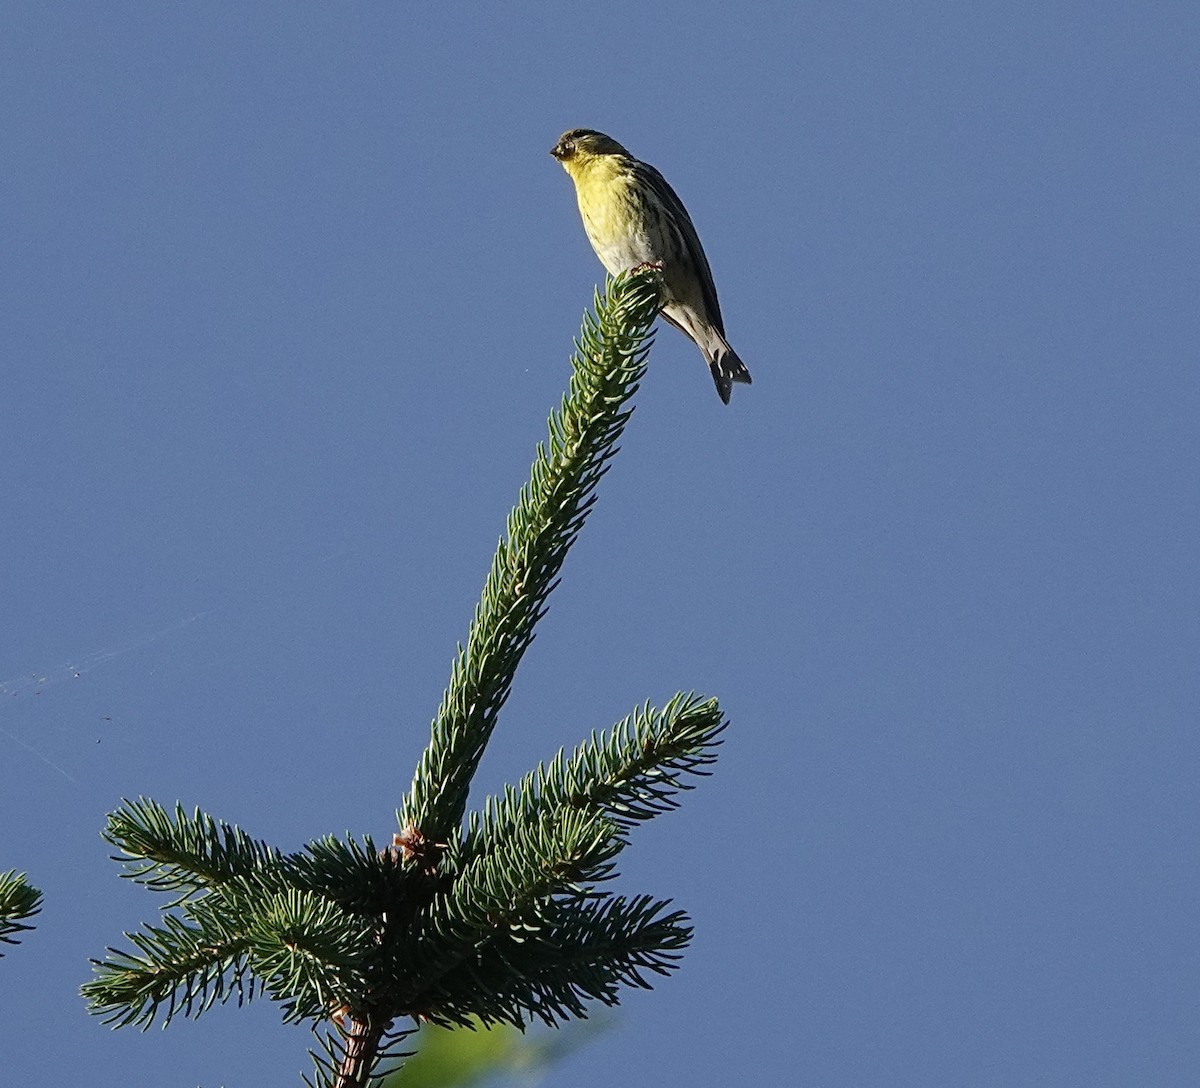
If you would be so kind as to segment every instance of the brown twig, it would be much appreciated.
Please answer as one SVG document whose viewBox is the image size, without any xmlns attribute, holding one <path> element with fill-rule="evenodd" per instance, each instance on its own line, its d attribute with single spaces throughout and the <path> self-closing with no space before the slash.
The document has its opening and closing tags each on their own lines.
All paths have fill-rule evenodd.
<svg viewBox="0 0 1200 1088">
<path fill-rule="evenodd" d="M 377 1020 L 369 1016 L 352 1015 L 344 1034 L 345 1042 L 342 1059 L 338 1068 L 333 1088 L 366 1088 L 379 1055 L 381 1041 L 391 1024 L 390 1020 Z"/>
</svg>

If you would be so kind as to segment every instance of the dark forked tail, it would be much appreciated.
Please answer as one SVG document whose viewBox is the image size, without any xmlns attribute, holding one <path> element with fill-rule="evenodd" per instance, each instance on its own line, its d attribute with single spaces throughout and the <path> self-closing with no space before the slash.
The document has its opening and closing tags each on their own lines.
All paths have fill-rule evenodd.
<svg viewBox="0 0 1200 1088">
<path fill-rule="evenodd" d="M 720 398 L 727 405 L 730 401 L 733 383 L 751 384 L 751 375 L 736 353 L 727 343 L 723 343 L 712 357 L 707 360 Z"/>
</svg>

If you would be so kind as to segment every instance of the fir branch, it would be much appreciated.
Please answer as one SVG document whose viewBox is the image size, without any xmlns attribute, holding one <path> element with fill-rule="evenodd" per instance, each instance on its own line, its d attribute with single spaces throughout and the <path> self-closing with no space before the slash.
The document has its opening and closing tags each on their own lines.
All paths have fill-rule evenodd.
<svg viewBox="0 0 1200 1088">
<path fill-rule="evenodd" d="M 472 858 L 454 878 L 451 890 L 437 895 L 409 929 L 396 935 L 389 949 L 386 977 L 394 981 L 390 999 L 399 1008 L 424 1013 L 419 994 L 435 985 L 437 979 L 470 958 L 496 936 L 544 929 L 548 912 L 557 917 L 556 899 L 565 896 L 574 902 L 596 894 L 589 885 L 611 876 L 611 862 L 624 845 L 616 825 L 598 813 L 573 812 L 561 819 L 552 818 L 518 828 L 512 837 L 492 852 Z"/>
<path fill-rule="evenodd" d="M 29 883 L 24 873 L 19 873 L 14 869 L 0 875 L 0 943 L 14 945 L 20 942 L 17 934 L 30 931 L 35 927 L 24 922 L 41 911 L 42 892 Z"/>
<path fill-rule="evenodd" d="M 681 953 L 690 940 L 692 930 L 683 911 L 663 915 L 670 902 L 643 896 L 630 900 L 618 897 L 555 904 L 545 913 L 543 926 L 499 932 L 471 958 L 463 960 L 418 999 L 424 1018 L 446 1025 L 468 1025 L 474 1017 L 486 1023 L 508 1023 L 521 1028 L 534 1017 L 551 1025 L 587 1015 L 586 1002 L 595 999 L 607 1005 L 618 1005 L 621 986 L 650 987 L 647 974 L 665 975 L 675 968 Z"/>
<path fill-rule="evenodd" d="M 564 893 L 578 893 L 583 885 L 606 879 L 611 875 L 611 861 L 624 846 L 614 823 L 599 814 L 577 811 L 514 828 L 512 837 L 491 852 L 471 859 L 456 878 L 451 892 L 434 900 L 428 912 L 432 927 L 452 930 L 494 928 L 519 923 L 537 903 Z"/>
<path fill-rule="evenodd" d="M 316 893 L 287 886 L 278 870 L 228 880 L 218 888 L 180 904 L 180 914 L 164 914 L 161 925 L 126 936 L 141 954 L 111 949 L 106 961 L 93 961 L 97 977 L 83 986 L 83 993 L 97 1012 L 116 1025 L 149 1024 L 162 1014 L 164 1026 L 180 1011 L 191 1018 L 236 995 L 239 1004 L 253 997 L 256 985 L 284 1006 L 284 1021 L 319 1018 L 367 989 L 365 963 L 379 942 L 379 928 Z"/>
<path fill-rule="evenodd" d="M 647 704 L 633 712 L 602 736 L 595 732 L 565 760 L 562 749 L 548 766 L 541 765 L 524 777 L 518 787 L 508 786 L 500 796 L 487 799 L 482 813 L 470 815 L 461 853 L 468 858 L 487 853 L 516 834 L 523 825 L 577 809 L 605 814 L 623 829 L 679 806 L 676 793 L 694 788 L 684 775 L 704 776 L 715 759 L 720 734 L 728 725 L 716 701 L 680 692 L 661 711 Z"/>
<path fill-rule="evenodd" d="M 140 932 L 124 934 L 141 954 L 109 948 L 106 960 L 92 960 L 96 976 L 80 989 L 94 1013 L 113 1026 L 149 1026 L 161 1013 L 164 1027 L 179 1013 L 195 1019 L 214 1004 L 236 998 L 239 1005 L 255 996 L 254 976 L 247 977 L 248 939 L 235 933 L 219 937 L 175 915 L 163 915 L 161 926 L 145 926 Z"/>
<path fill-rule="evenodd" d="M 469 632 L 466 648 L 460 650 L 400 821 L 401 827 L 416 827 L 433 840 L 446 841 L 455 836 L 465 810 L 470 782 L 511 686 L 515 670 L 531 641 L 562 564 L 595 499 L 594 489 L 617 451 L 616 443 L 633 409 L 624 408 L 645 372 L 650 343 L 650 330 L 659 308 L 660 277 L 653 269 L 618 276 L 594 302 L 595 316 L 588 312 L 572 360 L 573 372 L 568 395 L 548 421 L 549 440 L 538 447 L 529 479 L 507 521 L 507 537 L 500 542 Z"/>
<path fill-rule="evenodd" d="M 127 856 L 121 860 L 128 870 L 124 875 L 157 891 L 183 891 L 182 899 L 241 876 L 277 865 L 280 853 L 264 842 L 256 841 L 236 827 L 213 819 L 197 809 L 190 817 L 180 804 L 171 812 L 153 800 L 140 798 L 136 801 L 125 800 L 122 807 L 109 815 L 103 837 Z"/>
<path fill-rule="evenodd" d="M 436 864 L 414 856 L 394 842 L 388 849 L 378 850 L 369 835 L 360 842 L 349 836 L 344 841 L 330 835 L 307 844 L 303 852 L 283 856 L 280 864 L 289 886 L 318 893 L 348 911 L 363 917 L 386 917 L 393 923 L 400 919 L 410 919 L 430 898 L 441 882 L 436 873 Z M 440 857 L 443 847 L 435 844 L 430 851 L 434 858 Z"/>
<path fill-rule="evenodd" d="M 285 1023 L 329 1016 L 336 1009 L 359 1003 L 368 988 L 365 964 L 380 939 L 376 928 L 346 914 L 337 905 L 315 894 L 292 889 L 257 903 L 245 927 L 248 939 L 250 966 L 268 994 L 283 1005 Z"/>
</svg>

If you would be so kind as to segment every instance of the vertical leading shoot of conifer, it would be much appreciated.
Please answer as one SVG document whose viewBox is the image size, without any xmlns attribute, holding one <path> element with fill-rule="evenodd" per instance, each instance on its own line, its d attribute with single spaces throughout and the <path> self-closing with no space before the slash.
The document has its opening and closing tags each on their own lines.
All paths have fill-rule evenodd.
<svg viewBox="0 0 1200 1088">
<path fill-rule="evenodd" d="M 633 826 L 677 805 L 677 795 L 712 763 L 725 721 L 716 701 L 678 693 L 659 709 L 646 704 L 603 733 L 594 732 L 569 755 L 562 752 L 468 814 L 469 786 L 569 549 L 585 521 L 632 408 L 627 405 L 645 371 L 660 285 L 656 272 L 644 269 L 612 280 L 585 320 L 574 354 L 571 383 L 512 512 L 407 797 L 398 814 L 399 830 L 384 850 L 370 840 L 327 836 L 287 854 L 207 815 L 139 798 L 110 815 L 104 837 L 120 850 L 127 876 L 171 897 L 158 921 L 126 936 L 132 948 L 110 951 L 83 989 L 92 1010 L 116 1026 L 148 1025 L 263 992 L 281 1005 L 285 1020 L 310 1023 L 321 1044 L 310 1084 L 348 1088 L 365 1085 L 415 1023 L 555 1023 L 585 1015 L 589 1001 L 615 1005 L 622 985 L 644 987 L 673 968 L 691 933 L 686 916 L 662 899 L 614 894 L 605 884 Z"/>
</svg>

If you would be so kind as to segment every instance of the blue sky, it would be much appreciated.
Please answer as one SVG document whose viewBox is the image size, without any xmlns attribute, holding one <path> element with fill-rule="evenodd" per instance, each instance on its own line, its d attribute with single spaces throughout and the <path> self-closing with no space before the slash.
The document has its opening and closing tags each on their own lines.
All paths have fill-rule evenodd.
<svg viewBox="0 0 1200 1088">
<path fill-rule="evenodd" d="M 477 781 L 479 797 L 643 702 L 694 689 L 718 695 L 733 722 L 715 774 L 623 854 L 621 888 L 675 897 L 698 929 L 678 976 L 626 1001 L 617 1026 L 555 1071 L 558 1084 L 883 1086 L 1195 1084 L 1200 996 L 1198 486 L 1198 9 L 1193 3 L 604 5 L 331 5 L 10 4 L 0 54 L 5 130 L 0 186 L 4 516 L 0 645 L 0 867 L 25 869 L 48 896 L 37 931 L 2 961 L 4 1062 L 15 1083 L 45 1084 L 50 1068 L 106 1086 L 297 1083 L 308 1038 L 265 1003 L 146 1033 L 108 1031 L 75 996 L 93 957 L 152 914 L 153 897 L 119 879 L 98 830 L 123 795 L 196 806 L 288 849 L 330 831 L 388 836 L 506 515 L 566 379 L 570 341 L 602 270 L 586 245 L 568 179 L 546 152 L 563 129 L 604 129 L 662 170 L 689 206 L 714 268 L 729 336 L 755 377 L 723 408 L 693 344 L 664 327 L 619 456 L 565 572 Z"/>
</svg>

